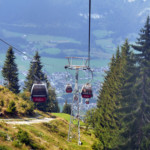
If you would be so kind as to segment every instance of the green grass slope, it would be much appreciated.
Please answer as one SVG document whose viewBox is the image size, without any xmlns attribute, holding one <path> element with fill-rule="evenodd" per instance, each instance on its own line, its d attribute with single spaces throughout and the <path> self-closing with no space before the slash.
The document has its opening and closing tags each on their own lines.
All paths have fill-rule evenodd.
<svg viewBox="0 0 150 150">
<path fill-rule="evenodd" d="M 13 93 L 6 88 L 2 86 L 0 86 L 0 118 L 5 117 L 11 117 L 9 116 L 17 117 L 22 116 L 33 115 L 34 110 L 34 106 L 32 102 L 29 100 L 25 100 L 20 97 L 20 96 Z"/>
<path fill-rule="evenodd" d="M 81 126 L 81 140 L 82 144 L 80 147 L 78 144 L 78 139 L 77 130 L 78 132 L 77 124 L 77 120 L 74 121 L 73 130 L 76 134 L 76 137 L 72 139 L 71 143 L 67 141 L 68 137 L 68 133 L 70 116 L 68 114 L 58 113 L 46 113 L 36 110 L 34 110 L 33 104 L 29 100 L 25 100 L 20 97 L 24 97 L 25 95 L 20 96 L 15 94 L 11 92 L 6 88 L 2 86 L 0 86 L 0 150 L 20 150 L 18 149 L 27 150 L 32 150 L 30 149 L 37 150 L 90 150 L 92 145 L 95 141 L 96 139 L 94 135 L 91 130 L 87 131 L 85 127 L 83 122 L 80 122 Z M 10 121 L 20 121 L 25 120 L 23 121 L 29 122 L 30 119 L 34 119 L 36 120 L 44 118 L 52 118 L 50 117 L 56 118 L 53 120 L 48 122 L 44 122 L 32 124 L 21 124 L 23 125 L 16 124 L 12 124 L 6 123 L 8 118 L 10 123 Z"/>
<path fill-rule="evenodd" d="M 68 119 L 69 115 L 68 114 L 67 119 L 64 119 L 64 115 L 66 117 L 64 114 L 59 114 L 59 117 L 56 117 L 56 119 L 47 123 L 43 123 L 28 125 L 9 125 L 3 122 L 0 122 L 0 150 L 2 149 L 7 150 L 12 150 L 12 149 L 16 150 L 20 149 L 25 150 L 33 149 L 40 150 L 89 150 L 93 149 L 91 147 L 94 142 L 96 139 L 93 134 L 92 131 L 86 131 L 84 127 L 81 126 L 81 140 L 83 144 L 80 147 L 77 143 L 78 138 L 77 137 L 70 142 L 67 141 L 68 135 L 69 124 Z M 77 126 L 75 125 L 73 129 L 77 131 Z M 55 116 L 55 114 L 52 115 Z"/>
</svg>

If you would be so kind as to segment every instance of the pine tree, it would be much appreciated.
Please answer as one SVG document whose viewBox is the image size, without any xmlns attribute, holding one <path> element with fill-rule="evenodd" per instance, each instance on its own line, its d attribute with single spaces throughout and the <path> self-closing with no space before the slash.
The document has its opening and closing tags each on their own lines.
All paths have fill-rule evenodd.
<svg viewBox="0 0 150 150">
<path fill-rule="evenodd" d="M 19 84 L 18 73 L 17 64 L 15 62 L 15 57 L 12 47 L 9 47 L 9 48 L 6 55 L 6 59 L 4 65 L 2 69 L 2 74 L 6 83 L 5 85 L 8 89 L 17 94 L 20 92 L 19 88 Z"/>
</svg>

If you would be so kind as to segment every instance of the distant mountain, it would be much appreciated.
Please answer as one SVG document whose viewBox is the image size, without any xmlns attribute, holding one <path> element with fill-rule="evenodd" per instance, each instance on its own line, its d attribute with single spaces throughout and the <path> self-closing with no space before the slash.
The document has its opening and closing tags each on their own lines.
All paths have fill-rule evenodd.
<svg viewBox="0 0 150 150">
<path fill-rule="evenodd" d="M 34 50 L 39 50 L 43 57 L 62 58 L 69 55 L 69 56 L 73 55 L 82 56 L 87 55 L 88 39 L 88 0 L 68 0 L 70 1 L 62 0 L 20 0 L 12 0 L 14 1 L 6 0 L 0 0 L 0 37 L 11 43 L 20 49 L 29 53 L 33 54 Z M 129 40 L 129 42 L 134 42 L 138 35 L 139 31 L 143 25 L 147 17 L 150 13 L 150 1 L 146 0 L 118 0 L 112 1 L 108 0 L 102 1 L 96 0 L 92 0 L 91 39 L 91 54 L 93 58 L 110 58 L 112 54 L 116 49 L 117 46 L 122 44 L 122 43 L 127 37 Z M 3 47 L 2 43 L 0 47 Z"/>
<path fill-rule="evenodd" d="M 88 41 L 88 5 L 89 0 L 0 0 L 0 38 L 6 41 L 14 46 L 18 49 L 27 54 L 33 56 L 38 49 L 44 63 L 49 64 L 44 66 L 45 71 L 50 75 L 54 72 L 61 72 L 66 64 L 65 56 L 78 56 L 87 57 Z M 138 35 L 139 31 L 143 26 L 146 20 L 146 18 L 150 13 L 150 1 L 146 0 L 92 0 L 91 39 L 91 55 L 93 60 L 91 64 L 93 68 L 99 70 L 95 76 L 95 91 L 99 89 L 99 79 L 102 81 L 103 67 L 105 69 L 112 55 L 115 51 L 117 46 L 122 44 L 127 37 L 130 43 L 135 42 Z M 17 50 L 17 64 L 19 65 L 20 77 L 22 79 L 22 83 L 29 67 L 30 60 L 28 56 L 18 55 Z M 64 74 L 60 77 L 53 75 L 57 78 L 53 81 L 51 76 L 50 78 L 59 93 L 63 93 L 63 86 L 65 85 Z M 0 52 L 1 62 L 3 63 L 8 46 L 2 42 L 0 42 Z M 60 81 L 61 84 L 57 85 Z"/>
<path fill-rule="evenodd" d="M 45 34 L 61 36 L 70 37 L 86 42 L 88 42 L 84 40 L 87 39 L 88 23 L 88 0 L 68 0 L 70 1 L 62 0 L 43 0 L 45 1 L 37 0 L 12 0 L 14 1 L 6 0 L 0 0 L 0 22 L 1 31 L 3 28 L 11 31 L 35 34 Z M 92 3 L 92 31 L 97 30 L 104 30 L 111 31 L 114 33 L 112 36 L 116 42 L 115 44 L 120 44 L 115 40 L 118 38 L 123 38 L 121 39 L 127 38 L 129 34 L 138 32 L 150 11 L 150 7 L 148 7 L 150 3 L 148 0 L 114 0 L 116 1 L 104 0 L 106 1 L 93 0 Z"/>
</svg>

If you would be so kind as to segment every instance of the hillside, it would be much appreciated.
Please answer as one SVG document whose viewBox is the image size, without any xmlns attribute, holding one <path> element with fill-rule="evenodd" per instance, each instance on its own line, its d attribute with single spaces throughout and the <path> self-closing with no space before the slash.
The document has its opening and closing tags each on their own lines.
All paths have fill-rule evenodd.
<svg viewBox="0 0 150 150">
<path fill-rule="evenodd" d="M 33 148 L 31 149 L 42 150 L 90 150 L 92 145 L 96 139 L 91 131 L 86 131 L 85 128 L 81 127 L 81 136 L 82 146 L 78 146 L 77 142 L 77 138 L 72 140 L 72 142 L 68 142 L 67 139 L 68 134 L 69 122 L 65 119 L 63 118 L 68 118 L 69 116 L 70 115 L 60 114 L 58 118 L 56 118 L 52 121 L 47 123 L 43 123 L 28 125 L 11 125 L 7 124 L 4 122 L 0 122 L 0 149 L 6 150 L 10 150 L 15 149 L 15 150 L 20 149 L 27 150 Z M 73 128 L 77 131 L 77 127 Z"/>
<path fill-rule="evenodd" d="M 34 113 L 34 107 L 33 103 L 29 100 L 25 100 L 19 96 L 13 93 L 6 88 L 0 85 L 0 111 L 1 117 L 7 117 L 11 116 L 16 117 L 25 116 L 29 116 L 30 115 L 31 117 Z"/>
<path fill-rule="evenodd" d="M 46 113 L 36 110 L 34 110 L 33 103 L 28 100 L 25 100 L 20 96 L 13 93 L 6 88 L 0 85 L 0 150 L 15 150 L 19 149 L 28 150 L 30 149 L 43 150 L 90 150 L 92 145 L 96 139 L 91 131 L 85 130 L 85 126 L 83 122 L 81 122 L 81 140 L 84 144 L 82 146 L 78 146 L 77 137 L 70 142 L 67 141 L 68 135 L 69 124 L 69 120 L 70 116 L 66 114 L 57 113 L 57 114 Z M 77 121 L 74 121 L 74 131 L 77 130 Z"/>
</svg>

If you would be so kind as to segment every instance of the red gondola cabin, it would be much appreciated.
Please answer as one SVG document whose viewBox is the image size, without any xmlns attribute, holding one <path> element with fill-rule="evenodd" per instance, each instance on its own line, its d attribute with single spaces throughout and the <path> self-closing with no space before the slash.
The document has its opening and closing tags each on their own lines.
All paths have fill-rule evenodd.
<svg viewBox="0 0 150 150">
<path fill-rule="evenodd" d="M 71 84 L 67 84 L 66 87 L 65 91 L 66 89 L 66 93 L 72 93 L 72 88 Z"/>
<path fill-rule="evenodd" d="M 89 99 L 86 99 L 85 102 L 87 104 L 89 104 Z"/>
<path fill-rule="evenodd" d="M 34 102 L 45 102 L 47 100 L 48 94 L 47 88 L 46 84 L 33 84 L 31 91 L 31 100 Z"/>
<path fill-rule="evenodd" d="M 86 84 L 82 87 L 82 91 L 81 92 L 82 98 L 89 98 L 93 97 L 92 89 L 91 84 L 88 83 Z"/>
</svg>

